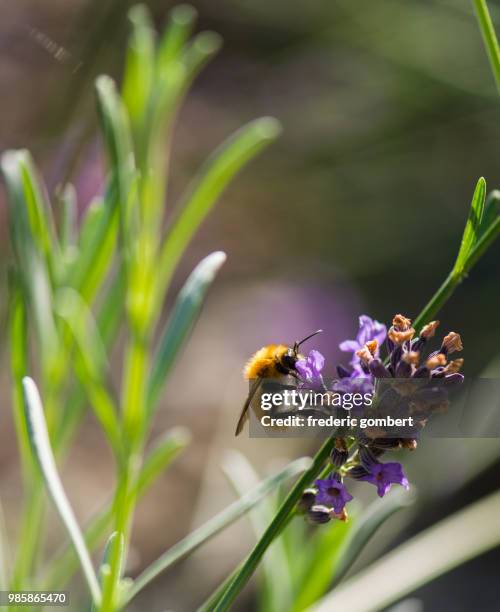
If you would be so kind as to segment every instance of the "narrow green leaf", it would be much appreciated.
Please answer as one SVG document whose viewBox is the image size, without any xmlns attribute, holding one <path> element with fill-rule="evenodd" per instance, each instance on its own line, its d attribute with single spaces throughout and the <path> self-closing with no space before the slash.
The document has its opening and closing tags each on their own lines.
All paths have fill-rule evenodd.
<svg viewBox="0 0 500 612">
<path fill-rule="evenodd" d="M 186 69 L 186 83 L 185 88 L 191 83 L 203 67 L 220 49 L 222 45 L 222 39 L 217 33 L 210 31 L 206 31 L 198 34 L 184 52 L 181 59 Z"/>
<path fill-rule="evenodd" d="M 116 337 L 121 321 L 122 323 L 126 293 L 126 278 L 124 266 L 120 264 L 110 284 L 102 301 L 101 307 L 97 316 L 97 323 L 100 335 L 105 346 L 110 350 L 113 341 Z"/>
<path fill-rule="evenodd" d="M 32 450 L 37 460 L 48 491 L 73 544 L 78 557 L 94 603 L 99 606 L 101 598 L 101 592 L 92 562 L 79 527 L 62 485 L 56 466 L 55 459 L 52 452 L 40 397 L 34 381 L 26 376 L 23 380 L 23 388 L 25 404 L 26 418 L 29 428 L 30 439 Z"/>
<path fill-rule="evenodd" d="M 216 275 L 226 259 L 225 253 L 219 251 L 211 254 L 202 260 L 191 273 L 178 296 L 171 316 L 162 334 L 153 360 L 153 364 L 148 384 L 148 409 L 151 414 L 154 409 L 162 388 L 179 351 L 185 342 L 199 315 L 207 292 L 214 280 Z"/>
<path fill-rule="evenodd" d="M 180 53 L 192 30 L 196 19 L 196 10 L 189 5 L 183 4 L 173 8 L 170 14 L 170 20 L 161 40 L 157 60 L 157 66 L 158 76 L 168 73 L 172 63 L 179 57 Z"/>
<path fill-rule="evenodd" d="M 357 523 L 357 516 L 349 517 L 349 522 L 334 521 L 317 530 L 304 544 L 308 551 L 308 561 L 303 570 L 293 603 L 292 612 L 299 612 L 306 609 L 327 592 L 334 574 L 335 567 L 339 560 L 339 551 L 346 539 Z"/>
<path fill-rule="evenodd" d="M 85 209 L 81 223 L 80 232 L 78 238 L 78 245 L 80 250 L 84 252 L 92 249 L 93 236 L 99 231 L 99 227 L 102 223 L 102 217 L 105 213 L 105 206 L 111 201 L 109 189 L 106 200 L 100 197 L 94 198 Z"/>
<path fill-rule="evenodd" d="M 42 257 L 51 279 L 54 271 L 55 260 L 58 256 L 54 224 L 52 216 L 52 212 L 43 187 L 38 177 L 32 157 L 28 151 L 21 150 L 19 151 L 8 151 L 2 155 L 2 168 L 8 191 L 10 207 L 10 217 L 14 245 L 19 255 L 19 250 L 23 249 L 26 242 L 33 244 Z"/>
<path fill-rule="evenodd" d="M 26 309 L 16 273 L 12 271 L 9 277 L 9 293 L 10 297 L 9 310 L 9 338 L 11 371 L 13 380 L 12 391 L 13 414 L 19 452 L 21 460 L 24 482 L 28 481 L 33 469 L 33 459 L 31 451 L 28 431 L 25 417 L 22 387 L 22 379 L 29 370 L 27 324 Z"/>
<path fill-rule="evenodd" d="M 463 273 L 467 259 L 473 246 L 477 242 L 481 226 L 486 194 L 486 181 L 481 177 L 478 181 L 476 186 L 471 205 L 469 214 L 464 231 L 461 244 L 454 268 L 453 273 L 459 277 Z"/>
<path fill-rule="evenodd" d="M 171 463 L 189 443 L 190 437 L 186 429 L 179 427 L 171 430 L 154 442 L 144 462 L 137 479 L 133 496 L 138 499 L 142 498 L 158 476 L 166 470 Z M 45 589 L 60 588 L 68 582 L 78 567 L 78 560 L 72 548 L 65 547 L 54 555 L 54 559 L 46 564 L 46 576 L 43 582 Z M 84 530 L 84 536 L 87 547 L 91 551 L 95 549 L 104 537 L 112 522 L 113 517 L 112 502 L 110 501 L 89 521 Z"/>
<path fill-rule="evenodd" d="M 180 452 L 189 444 L 191 437 L 188 430 L 180 426 L 169 431 L 154 442 L 144 463 L 137 479 L 135 496 L 141 496 L 149 487 L 165 470 Z"/>
<path fill-rule="evenodd" d="M 107 541 L 104 549 L 103 558 L 101 564 L 101 568 L 109 567 L 109 563 L 112 556 L 114 547 L 118 547 L 119 567 L 120 567 L 119 572 L 120 576 L 122 571 L 124 558 L 124 550 L 125 550 L 123 533 L 121 533 L 114 531 L 110 536 Z"/>
<path fill-rule="evenodd" d="M 309 458 L 302 458 L 294 461 L 277 474 L 264 480 L 254 489 L 246 493 L 243 497 L 226 508 L 206 523 L 191 533 L 175 545 L 150 565 L 135 581 L 125 599 L 124 604 L 128 603 L 134 597 L 162 572 L 191 553 L 246 513 L 268 494 L 286 480 L 309 468 L 311 462 Z"/>
<path fill-rule="evenodd" d="M 485 46 L 489 59 L 493 75 L 496 83 L 497 89 L 500 95 L 500 50 L 494 27 L 487 6 L 486 0 L 473 0 L 473 2 Z"/>
<path fill-rule="evenodd" d="M 163 301 L 164 294 L 174 270 L 185 249 L 193 236 L 214 205 L 216 201 L 229 182 L 246 163 L 277 137 L 280 131 L 279 123 L 273 118 L 261 118 L 246 125 L 234 134 L 216 150 L 203 167 L 182 201 L 179 212 L 168 233 L 161 251 L 158 272 L 155 313 L 157 313 Z"/>
<path fill-rule="evenodd" d="M 393 491 L 381 500 L 377 500 L 371 504 L 357 522 L 354 528 L 349 534 L 339 551 L 333 577 L 333 584 L 335 585 L 339 583 L 349 570 L 358 557 L 361 552 L 375 533 L 384 523 L 389 518 L 395 513 L 413 503 L 415 499 L 414 495 L 402 489 L 398 489 Z"/>
<path fill-rule="evenodd" d="M 465 275 L 475 265 L 487 250 L 496 240 L 500 235 L 500 216 L 498 216 L 489 226 L 482 235 L 471 251 L 465 265 L 464 270 Z"/>
<path fill-rule="evenodd" d="M 493 190 L 487 196 L 481 225 L 479 234 L 480 238 L 492 224 L 497 221 L 500 216 L 500 190 Z"/>
<path fill-rule="evenodd" d="M 155 34 L 148 8 L 144 5 L 136 5 L 129 10 L 129 19 L 133 27 L 128 46 L 123 83 L 123 99 L 131 120 L 134 132 L 138 135 L 143 126 L 154 81 L 155 61 Z"/>
<path fill-rule="evenodd" d="M 357 612 L 374 612 L 384 609 L 390 604 L 443 574 L 477 556 L 500 545 L 500 521 L 498 521 L 498 509 L 500 505 L 500 492 L 495 492 L 446 518 L 404 543 L 357 574 L 322 600 L 311 612 L 326 612 L 350 609 L 354 600 Z M 397 576 L 396 580 L 387 580 L 387 576 Z"/>
<path fill-rule="evenodd" d="M 291 610 L 292 585 L 290 569 L 282 538 L 276 538 L 263 560 L 263 571 L 264 583 L 261 590 L 262 594 L 260 609 L 264 612 L 273 612 L 277 610 Z M 258 485 L 260 479 L 250 463 L 241 453 L 234 450 L 227 453 L 223 465 L 223 469 L 233 488 L 240 498 L 245 492 Z M 272 519 L 276 510 L 277 500 L 270 497 L 250 511 L 249 516 L 257 540 L 261 536 L 266 526 Z"/>
<path fill-rule="evenodd" d="M 126 109 L 112 79 L 106 76 L 100 76 L 96 82 L 97 99 L 102 132 L 112 174 L 116 183 L 124 245 L 126 250 L 131 248 L 132 235 L 137 232 L 138 215 L 136 191 L 135 183 L 137 179 L 129 120 Z"/>
<path fill-rule="evenodd" d="M 46 380 L 51 380 L 54 384 L 59 380 L 64 368 L 63 358 L 60 350 L 61 346 L 53 314 L 53 296 L 47 272 L 42 259 L 33 251 L 31 257 L 27 260 L 23 271 L 31 310 L 39 342 L 42 369 Z"/>
<path fill-rule="evenodd" d="M 19 269 L 19 279 L 33 315 L 42 356 L 41 361 L 45 377 L 57 379 L 60 375 L 59 342 L 52 312 L 51 258 L 52 252 L 50 224 L 46 217 L 46 209 L 29 156 L 25 151 L 8 151 L 2 155 L 2 170 L 5 180 L 8 194 L 10 234 Z"/>
<path fill-rule="evenodd" d="M 109 185 L 103 202 L 96 200 L 89 207 L 83 221 L 80 239 L 80 254 L 77 260 L 70 270 L 67 281 L 69 285 L 77 291 L 88 304 L 92 303 L 113 262 L 113 254 L 117 240 L 119 225 L 118 201 L 116 188 L 113 182 Z"/>
<path fill-rule="evenodd" d="M 95 414 L 115 452 L 119 454 L 122 448 L 121 429 L 115 404 L 106 388 L 105 382 L 107 367 L 107 356 L 97 326 L 89 309 L 77 292 L 72 289 L 60 289 L 56 297 L 56 310 L 58 315 L 66 324 L 69 332 L 74 340 L 77 351 L 74 368 L 80 382 L 85 389 L 91 402 Z"/>
<path fill-rule="evenodd" d="M 62 207 L 61 213 L 60 234 L 59 240 L 62 252 L 65 253 L 70 249 L 76 245 L 77 239 L 77 217 L 78 211 L 76 190 L 72 184 L 68 182 L 60 192 L 60 199 Z"/>
</svg>

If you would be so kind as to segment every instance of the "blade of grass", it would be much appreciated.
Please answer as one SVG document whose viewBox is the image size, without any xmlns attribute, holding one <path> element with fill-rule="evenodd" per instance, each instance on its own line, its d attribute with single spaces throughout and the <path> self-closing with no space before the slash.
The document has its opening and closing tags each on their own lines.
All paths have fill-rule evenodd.
<svg viewBox="0 0 500 612">
<path fill-rule="evenodd" d="M 77 350 L 74 368 L 82 387 L 86 390 L 95 414 L 105 433 L 107 438 L 113 449 L 116 457 L 120 458 L 122 450 L 121 428 L 115 403 L 107 390 L 104 379 L 107 368 L 107 356 L 97 326 L 88 307 L 74 289 L 60 289 L 56 297 L 56 312 L 65 323 L 75 343 Z"/>
<path fill-rule="evenodd" d="M 226 259 L 225 253 L 217 251 L 204 258 L 195 268 L 188 278 L 178 295 L 171 315 L 165 327 L 153 359 L 153 363 L 147 389 L 149 419 L 153 412 L 165 381 L 176 358 L 180 349 L 184 344 L 200 313 L 206 295 L 218 272 Z"/>
<path fill-rule="evenodd" d="M 75 516 L 64 491 L 56 466 L 49 439 L 41 401 L 36 385 L 30 377 L 24 377 L 23 382 L 23 388 L 25 403 L 26 419 L 28 423 L 32 451 L 36 458 L 47 487 L 56 508 L 75 548 L 94 603 L 99 606 L 101 595 L 100 589 L 93 565 Z"/>
<path fill-rule="evenodd" d="M 171 430 L 154 442 L 150 451 L 143 464 L 137 480 L 134 495 L 137 499 L 142 498 L 153 483 L 168 467 L 172 462 L 189 443 L 190 439 L 189 433 L 183 428 L 179 427 Z M 67 584 L 78 567 L 78 560 L 73 548 L 66 547 L 55 554 L 54 558 L 47 565 L 46 575 L 43 581 L 44 588 L 48 590 L 52 588 L 60 588 Z M 112 505 L 110 501 L 89 522 L 84 530 L 84 537 L 88 550 L 93 551 L 103 539 L 112 522 Z"/>
<path fill-rule="evenodd" d="M 112 79 L 106 76 L 99 76 L 96 82 L 96 90 L 101 128 L 112 174 L 117 186 L 117 196 L 119 204 L 121 229 L 123 242 L 122 247 L 125 253 L 125 262 L 129 259 L 134 241 L 133 237 L 137 230 L 138 217 L 137 196 L 135 184 L 137 176 L 128 115 L 125 107 Z"/>
<path fill-rule="evenodd" d="M 8 151 L 2 155 L 1 165 L 8 192 L 10 233 L 19 271 L 19 280 L 33 316 L 42 355 L 41 361 L 45 380 L 57 380 L 60 374 L 59 342 L 52 313 L 52 296 L 51 273 L 48 261 L 52 257 L 51 248 L 52 233 L 46 218 L 46 209 L 28 154 L 23 151 Z"/>
<path fill-rule="evenodd" d="M 277 474 L 262 481 L 257 487 L 229 506 L 206 523 L 191 533 L 171 548 L 148 567 L 136 580 L 125 598 L 124 605 L 128 603 L 144 588 L 161 573 L 171 566 L 185 557 L 246 513 L 268 494 L 283 482 L 308 468 L 310 462 L 310 458 L 302 458 L 294 461 Z"/>
<path fill-rule="evenodd" d="M 68 285 L 76 290 L 89 305 L 92 303 L 99 289 L 111 266 L 118 234 L 119 222 L 117 190 L 115 185 L 112 181 L 108 187 L 103 203 L 95 200 L 89 208 L 83 222 L 80 239 L 80 255 L 68 273 Z"/>
<path fill-rule="evenodd" d="M 468 258 L 472 248 L 477 241 L 482 221 L 486 194 L 486 181 L 481 177 L 478 181 L 475 189 L 467 221 L 465 227 L 460 248 L 453 271 L 453 274 L 459 277 L 462 275 Z"/>
<path fill-rule="evenodd" d="M 479 260 L 488 249 L 496 240 L 500 235 L 500 214 L 490 225 L 481 236 L 470 253 L 464 269 L 466 275 L 469 271 Z"/>
<path fill-rule="evenodd" d="M 155 43 L 155 33 L 148 9 L 143 5 L 136 5 L 131 8 L 128 15 L 132 26 L 132 32 L 130 36 L 125 66 L 123 86 L 123 99 L 128 112 L 136 139 L 142 131 L 152 87 L 154 83 Z"/>
<path fill-rule="evenodd" d="M 381 500 L 377 500 L 369 506 L 357 522 L 354 528 L 350 533 L 339 550 L 333 575 L 333 585 L 337 585 L 347 573 L 357 559 L 359 555 L 369 541 L 376 532 L 385 522 L 389 518 L 397 512 L 411 505 L 415 500 L 415 495 L 409 493 L 402 489 L 392 491 Z"/>
<path fill-rule="evenodd" d="M 24 411 L 22 384 L 22 378 L 29 371 L 28 360 L 27 321 L 25 306 L 15 273 L 14 272 L 9 276 L 10 296 L 9 319 L 9 337 L 11 368 L 13 380 L 12 388 L 14 421 L 21 460 L 24 484 L 28 482 L 33 472 L 34 463 L 31 451 L 28 431 Z"/>
<path fill-rule="evenodd" d="M 291 610 L 292 585 L 289 564 L 284 545 L 283 540 L 278 538 L 272 545 L 263 561 L 263 571 L 264 583 L 262 591 L 262 601 L 260 607 L 262 611 L 274 612 L 276 610 Z M 248 460 L 240 453 L 234 450 L 227 453 L 223 466 L 223 470 L 235 492 L 241 497 L 244 493 L 257 485 L 259 481 L 259 477 Z M 250 511 L 249 517 L 257 539 L 261 536 L 266 524 L 270 522 L 276 511 L 277 500 L 270 497 Z"/>
<path fill-rule="evenodd" d="M 8 151 L 2 155 L 2 167 L 9 194 L 11 227 L 14 228 L 13 237 L 18 249 L 22 249 L 29 233 L 29 243 L 33 244 L 42 257 L 51 279 L 53 278 L 58 251 L 52 212 L 37 174 L 30 152 L 23 150 L 17 151 Z"/>
<path fill-rule="evenodd" d="M 212 155 L 203 167 L 182 202 L 177 215 L 167 235 L 161 251 L 159 260 L 155 309 L 153 313 L 156 316 L 163 301 L 164 294 L 174 270 L 190 240 L 210 211 L 218 198 L 230 181 L 245 164 L 278 136 L 280 129 L 278 122 L 270 118 L 262 118 L 249 123 L 234 134 Z"/>
<path fill-rule="evenodd" d="M 487 5 L 486 0 L 473 0 L 473 2 L 484 43 L 489 59 L 493 75 L 496 83 L 497 89 L 500 95 L 500 51 L 495 31 Z"/>
<path fill-rule="evenodd" d="M 197 16 L 196 11 L 192 6 L 185 4 L 174 7 L 171 12 L 168 25 L 162 37 L 159 48 L 157 60 L 157 71 L 167 73 L 173 61 L 177 59 L 193 28 Z"/>
<path fill-rule="evenodd" d="M 492 190 L 488 195 L 486 199 L 484 210 L 482 223 L 480 228 L 479 237 L 481 237 L 485 232 L 500 216 L 500 190 Z"/>
<path fill-rule="evenodd" d="M 339 559 L 339 551 L 349 534 L 356 527 L 358 517 L 350 516 L 348 522 L 334 521 L 318 530 L 302 544 L 308 552 L 308 559 L 302 570 L 301 575 L 295 582 L 297 586 L 291 610 L 295 612 L 300 612 L 311 605 L 327 592 L 331 582 L 335 567 Z"/>
<path fill-rule="evenodd" d="M 68 256 L 68 251 L 75 247 L 77 242 L 77 222 L 78 208 L 76 191 L 72 183 L 67 183 L 60 193 L 61 209 L 60 236 L 59 240 L 62 253 Z"/>
<path fill-rule="evenodd" d="M 488 496 L 443 520 L 398 547 L 359 573 L 321 601 L 311 612 L 329 612 L 333 610 L 349 609 L 352 601 L 356 601 L 356 612 L 373 612 L 383 609 L 388 605 L 448 571 L 485 552 L 500 545 L 500 523 L 497 519 L 500 502 L 500 492 L 496 492 Z M 397 580 L 387 580 L 387 576 L 397 576 Z"/>
</svg>

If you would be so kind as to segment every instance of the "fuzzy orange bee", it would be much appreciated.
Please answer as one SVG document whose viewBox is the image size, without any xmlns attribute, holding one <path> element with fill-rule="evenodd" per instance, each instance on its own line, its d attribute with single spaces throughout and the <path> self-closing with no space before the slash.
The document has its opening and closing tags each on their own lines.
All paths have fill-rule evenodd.
<svg viewBox="0 0 500 612">
<path fill-rule="evenodd" d="M 261 348 L 250 358 L 245 367 L 243 373 L 246 380 L 252 381 L 250 385 L 249 394 L 245 402 L 236 427 L 235 435 L 238 436 L 241 432 L 248 417 L 248 411 L 250 407 L 259 415 L 260 411 L 260 399 L 262 383 L 265 379 L 271 379 L 278 383 L 288 383 L 291 377 L 298 381 L 298 374 L 295 366 L 298 360 L 304 358 L 299 353 L 299 346 L 323 330 L 318 330 L 299 342 L 295 342 L 292 348 L 283 344 L 271 344 Z"/>
</svg>

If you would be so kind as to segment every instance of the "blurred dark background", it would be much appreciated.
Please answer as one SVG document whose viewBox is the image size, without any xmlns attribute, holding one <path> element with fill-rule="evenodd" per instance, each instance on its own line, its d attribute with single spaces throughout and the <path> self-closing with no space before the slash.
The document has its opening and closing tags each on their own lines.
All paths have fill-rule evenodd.
<svg viewBox="0 0 500 612">
<path fill-rule="evenodd" d="M 279 458 L 313 450 L 302 441 L 232 440 L 232 429 L 246 389 L 240 374 L 243 361 L 261 345 L 273 341 L 289 342 L 321 326 L 326 331 L 316 345 L 332 361 L 339 357 L 337 343 L 356 332 L 358 314 L 365 313 L 387 323 L 396 311 L 414 317 L 446 276 L 454 260 L 477 177 L 485 176 L 489 190 L 500 186 L 500 103 L 470 4 L 467 0 L 341 0 L 317 1 L 207 0 L 193 3 L 199 11 L 199 29 L 212 29 L 223 35 L 224 49 L 199 77 L 181 112 L 175 132 L 168 211 L 206 155 L 237 126 L 259 115 L 275 115 L 285 126 L 281 139 L 247 168 L 226 193 L 183 260 L 174 288 L 178 287 L 192 267 L 208 252 L 221 248 L 230 256 L 166 393 L 157 425 L 158 431 L 181 422 L 193 431 L 194 443 L 138 509 L 134 572 L 232 497 L 217 470 L 226 447 L 238 446 L 265 472 Z M 126 45 L 128 0 L 21 1 L 3 4 L 0 26 L 0 150 L 21 147 L 31 149 L 51 191 L 68 178 L 76 184 L 81 211 L 103 187 L 104 173 L 94 107 L 93 79 L 104 71 L 119 80 Z M 420 492 L 419 511 L 397 520 L 373 544 L 362 561 L 376 557 L 389 542 L 399 541 L 499 485 L 499 440 L 432 441 L 411 457 L 409 471 Z M 477 266 L 440 315 L 444 329 L 463 333 L 467 375 L 498 375 L 499 244 Z M 248 525 L 242 524 L 163 580 L 158 580 L 138 609 L 194 609 L 252 543 Z M 426 611 L 493 609 L 494 567 L 498 567 L 499 553 L 491 553 L 416 593 Z M 104 498 L 112 480 L 110 463 L 94 422 L 89 418 L 69 459 L 66 473 L 77 509 L 83 518 Z M 3 354 L 1 484 L 9 528 L 15 534 L 15 510 L 19 501 L 15 447 L 11 436 L 7 357 Z M 0 195 L 2 270 L 10 259 L 4 190 Z M 147 1 L 161 30 L 173 2 Z M 500 25 L 500 2 L 490 2 L 491 13 Z M 251 587 L 240 605 L 255 608 Z M 7 302 L 4 282 L 0 309 L 4 317 Z M 53 541 L 62 535 L 55 524 Z M 122 354 L 117 346 L 116 368 Z"/>
</svg>

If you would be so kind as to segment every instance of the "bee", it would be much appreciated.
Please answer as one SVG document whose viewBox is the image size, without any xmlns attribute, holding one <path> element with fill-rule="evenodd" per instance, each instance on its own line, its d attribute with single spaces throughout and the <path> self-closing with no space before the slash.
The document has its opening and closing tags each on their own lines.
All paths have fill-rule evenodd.
<svg viewBox="0 0 500 612">
<path fill-rule="evenodd" d="M 260 409 L 260 392 L 263 380 L 272 379 L 278 382 L 288 382 L 290 376 L 298 382 L 300 379 L 296 367 L 297 360 L 304 358 L 299 353 L 299 347 L 309 339 L 322 332 L 322 330 L 317 330 L 299 342 L 295 342 L 292 348 L 283 344 L 271 344 L 261 348 L 250 358 L 244 369 L 244 378 L 252 382 L 250 386 L 249 393 L 238 420 L 235 432 L 235 437 L 240 434 L 248 417 L 248 411 L 250 407 L 258 413 Z"/>
</svg>

